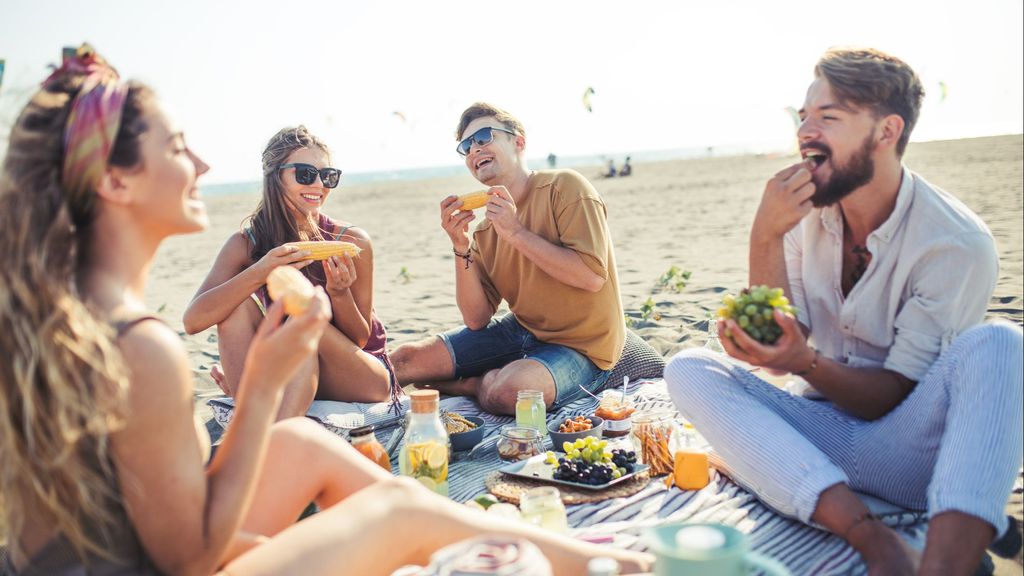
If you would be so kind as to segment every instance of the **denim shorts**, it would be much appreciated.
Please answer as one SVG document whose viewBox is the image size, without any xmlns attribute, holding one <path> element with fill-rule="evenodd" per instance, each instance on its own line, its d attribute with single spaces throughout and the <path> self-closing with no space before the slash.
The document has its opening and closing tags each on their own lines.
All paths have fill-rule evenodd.
<svg viewBox="0 0 1024 576">
<path fill-rule="evenodd" d="M 510 312 L 500 319 L 492 319 L 487 326 L 479 330 L 472 330 L 464 326 L 439 334 L 450 354 L 455 368 L 454 378 L 479 376 L 490 370 L 500 368 L 517 359 L 532 359 L 544 365 L 552 376 L 556 387 L 556 404 L 564 404 L 585 395 L 580 385 L 593 393 L 605 383 L 611 371 L 600 369 L 586 356 L 568 347 L 541 341 L 519 323 Z"/>
</svg>

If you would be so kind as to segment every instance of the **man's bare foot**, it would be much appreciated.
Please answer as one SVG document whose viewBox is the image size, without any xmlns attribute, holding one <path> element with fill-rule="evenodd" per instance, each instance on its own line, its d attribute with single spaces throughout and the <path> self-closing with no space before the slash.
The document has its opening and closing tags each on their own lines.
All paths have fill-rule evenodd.
<svg viewBox="0 0 1024 576">
<path fill-rule="evenodd" d="M 920 565 L 921 557 L 920 553 L 909 545 L 893 530 L 878 520 L 865 521 L 851 530 L 850 543 L 859 552 L 867 567 L 869 576 L 912 575 L 916 573 Z"/>
<path fill-rule="evenodd" d="M 477 376 L 449 381 L 422 383 L 413 384 L 418 389 L 433 389 L 438 390 L 440 394 L 455 396 L 476 396 L 480 380 Z"/>
<path fill-rule="evenodd" d="M 226 376 L 221 371 L 219 364 L 213 364 L 210 370 L 211 377 L 225 395 L 233 397 L 233 396 L 230 390 L 227 386 Z"/>
</svg>

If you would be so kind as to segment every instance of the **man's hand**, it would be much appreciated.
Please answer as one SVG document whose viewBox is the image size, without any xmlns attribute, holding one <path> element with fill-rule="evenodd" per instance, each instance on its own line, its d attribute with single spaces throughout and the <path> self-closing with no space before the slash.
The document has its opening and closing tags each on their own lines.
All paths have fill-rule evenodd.
<svg viewBox="0 0 1024 576">
<path fill-rule="evenodd" d="M 502 238 L 507 240 L 520 232 L 524 227 L 518 219 L 516 204 L 508 191 L 504 186 L 493 186 L 488 192 L 491 196 L 486 206 L 486 218 L 491 221 L 496 233 Z"/>
<path fill-rule="evenodd" d="M 815 185 L 812 181 L 810 167 L 811 160 L 806 160 L 786 168 L 775 175 L 767 184 L 757 211 L 752 229 L 752 238 L 779 239 L 797 225 L 802 218 L 808 214 L 813 207 L 810 200 L 816 189 Z"/>
<path fill-rule="evenodd" d="M 784 333 L 772 346 L 762 344 L 751 337 L 732 319 L 718 321 L 719 338 L 725 351 L 731 356 L 747 363 L 781 372 L 795 373 L 806 370 L 815 359 L 815 353 L 807 344 L 806 339 L 796 319 L 792 316 L 778 310 L 774 310 L 774 318 Z"/>
<path fill-rule="evenodd" d="M 470 243 L 468 230 L 469 224 L 475 217 L 472 211 L 461 211 L 457 209 L 461 206 L 461 201 L 456 195 L 451 195 L 442 200 L 440 205 L 441 221 L 442 227 L 449 237 L 455 250 L 464 253 L 469 250 Z"/>
</svg>

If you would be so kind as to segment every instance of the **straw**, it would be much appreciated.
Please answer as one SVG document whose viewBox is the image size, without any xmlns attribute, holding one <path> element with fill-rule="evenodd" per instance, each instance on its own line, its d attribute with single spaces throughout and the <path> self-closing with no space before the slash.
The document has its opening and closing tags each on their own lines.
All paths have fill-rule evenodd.
<svg viewBox="0 0 1024 576">
<path fill-rule="evenodd" d="M 588 390 L 581 384 L 578 384 L 581 390 L 582 390 L 587 394 L 596 399 L 600 401 L 601 399 L 597 396 L 592 393 Z"/>
<path fill-rule="evenodd" d="M 623 377 L 623 387 L 622 394 L 621 403 L 624 404 L 626 399 L 626 395 L 628 387 L 629 379 L 628 374 Z"/>
</svg>

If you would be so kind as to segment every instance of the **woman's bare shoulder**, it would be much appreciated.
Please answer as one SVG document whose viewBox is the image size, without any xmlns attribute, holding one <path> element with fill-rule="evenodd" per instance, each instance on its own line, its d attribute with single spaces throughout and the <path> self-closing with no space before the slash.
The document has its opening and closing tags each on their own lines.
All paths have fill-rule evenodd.
<svg viewBox="0 0 1024 576">
<path fill-rule="evenodd" d="M 368 249 L 372 247 L 372 241 L 370 236 L 366 230 L 356 225 L 347 223 L 344 223 L 339 225 L 344 231 L 339 238 L 339 240 L 351 242 L 364 249 Z"/>
<path fill-rule="evenodd" d="M 247 265 L 251 263 L 251 252 L 253 248 L 252 240 L 244 231 L 236 231 L 231 234 L 225 242 L 221 250 L 221 258 L 227 258 L 236 263 Z"/>
<path fill-rule="evenodd" d="M 132 386 L 142 386 L 157 394 L 187 392 L 191 394 L 189 361 L 187 353 L 178 334 L 168 325 L 154 318 L 149 317 L 134 323 L 119 336 L 117 341 L 132 382 Z M 178 386 L 167 386 L 171 382 L 176 382 Z"/>
</svg>

